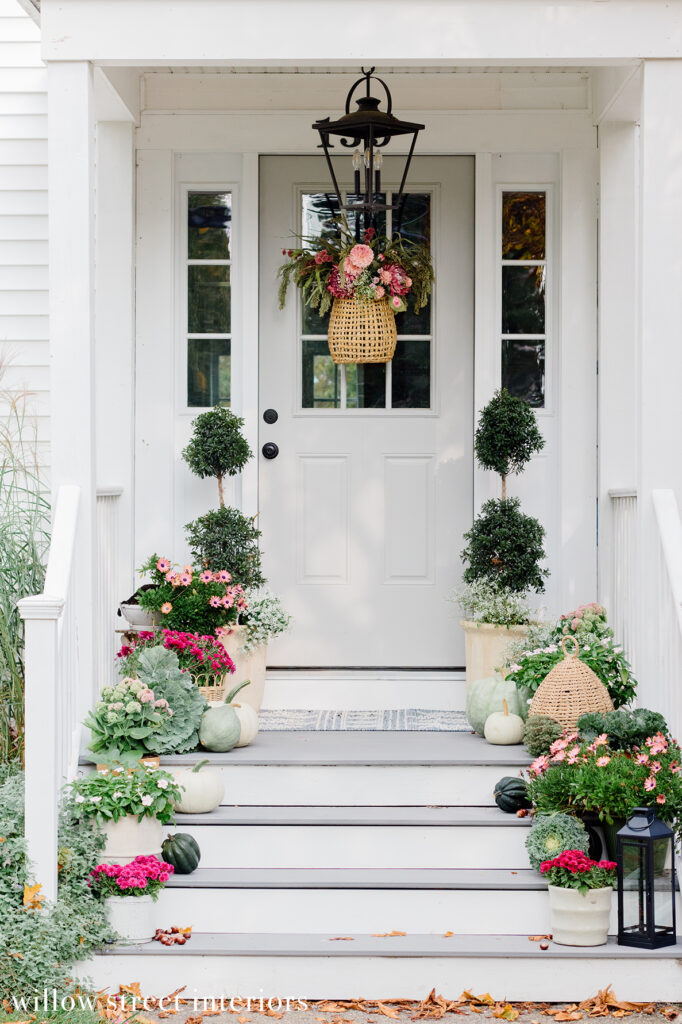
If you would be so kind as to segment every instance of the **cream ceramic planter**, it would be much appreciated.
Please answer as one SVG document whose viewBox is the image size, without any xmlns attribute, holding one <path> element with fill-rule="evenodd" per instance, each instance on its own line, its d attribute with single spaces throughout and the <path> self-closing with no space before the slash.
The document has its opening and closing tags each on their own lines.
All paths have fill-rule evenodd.
<svg viewBox="0 0 682 1024">
<path fill-rule="evenodd" d="M 231 629 L 230 633 L 222 636 L 221 641 L 227 652 L 235 664 L 235 672 L 227 677 L 227 685 L 228 691 L 245 681 L 250 679 L 250 685 L 239 692 L 238 702 L 248 704 L 256 711 L 260 710 L 263 699 L 265 684 L 267 647 L 265 645 L 257 648 L 247 654 L 242 653 L 241 649 L 246 637 L 246 626 L 236 626 Z"/>
<path fill-rule="evenodd" d="M 120 937 L 119 944 L 128 945 L 152 941 L 156 928 L 155 902 L 151 896 L 112 896 L 107 898 L 105 902 L 107 909 L 109 922 L 112 928 Z"/>
<path fill-rule="evenodd" d="M 466 678 L 467 686 L 473 681 L 489 677 L 498 669 L 505 676 L 504 652 L 512 640 L 527 636 L 529 627 L 525 625 L 502 626 L 468 620 L 461 620 L 460 624 L 465 633 L 466 655 Z"/>
<path fill-rule="evenodd" d="M 153 817 L 144 817 L 140 823 L 135 815 L 126 815 L 115 822 L 107 820 L 104 824 L 106 843 L 101 859 L 107 863 L 126 864 L 132 862 L 136 856 L 148 856 L 153 855 L 161 859 L 161 848 L 163 836 L 162 823 Z"/>
<path fill-rule="evenodd" d="M 594 888 L 583 894 L 577 890 L 548 885 L 551 916 L 552 937 L 555 943 L 573 946 L 593 946 L 606 944 L 610 917 L 612 887 Z"/>
</svg>

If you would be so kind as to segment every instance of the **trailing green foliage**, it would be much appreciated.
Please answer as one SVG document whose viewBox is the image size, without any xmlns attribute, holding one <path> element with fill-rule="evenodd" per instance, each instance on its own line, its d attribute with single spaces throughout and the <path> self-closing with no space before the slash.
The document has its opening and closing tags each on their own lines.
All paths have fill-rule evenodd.
<svg viewBox="0 0 682 1024">
<path fill-rule="evenodd" d="M 535 758 L 544 754 L 548 754 L 552 743 L 562 735 L 563 730 L 561 725 L 551 717 L 540 715 L 529 715 L 527 719 L 524 740 L 525 745 L 530 755 Z"/>
<path fill-rule="evenodd" d="M 538 428 L 534 412 L 527 403 L 512 395 L 504 388 L 497 391 L 481 413 L 475 436 L 475 451 L 478 462 L 484 468 L 496 472 L 504 479 L 510 474 L 519 474 L 533 455 L 544 448 L 545 442 Z"/>
<path fill-rule="evenodd" d="M 6 393 L 1 395 L 7 411 L 0 428 L 0 763 L 20 761 L 23 755 L 24 719 L 24 627 L 17 608 L 20 599 L 43 591 L 44 567 L 49 542 L 50 506 L 42 492 L 36 450 L 35 428 L 32 436 L 26 410 L 26 397 Z M 4 368 L 0 364 L 0 378 Z"/>
<path fill-rule="evenodd" d="M 588 853 L 589 839 L 587 833 L 581 821 L 567 814 L 561 813 L 537 814 L 525 843 L 532 869 L 539 870 L 542 862 L 553 859 L 566 850 L 579 850 Z"/>
<path fill-rule="evenodd" d="M 537 520 L 522 513 L 519 498 L 491 499 L 484 504 L 472 527 L 464 536 L 468 543 L 461 553 L 461 557 L 466 566 L 464 577 L 465 583 L 472 583 L 480 579 L 487 579 L 496 585 L 520 593 L 532 590 L 539 592 L 544 591 L 544 582 L 549 573 L 548 569 L 541 569 L 539 563 L 545 556 L 543 544 L 545 533 L 544 529 Z"/>
<path fill-rule="evenodd" d="M 605 734 L 610 748 L 614 750 L 631 750 L 637 747 L 643 747 L 647 738 L 660 732 L 669 739 L 669 733 L 665 719 L 660 713 L 645 708 L 627 709 L 622 708 L 606 713 L 593 712 L 583 715 L 578 721 L 577 726 L 581 741 L 591 743 L 599 736 Z"/>
<path fill-rule="evenodd" d="M 223 487 L 223 476 L 234 476 L 242 470 L 253 454 L 241 431 L 245 421 L 221 405 L 200 414 L 193 422 L 193 435 L 182 454 L 192 472 L 201 478 L 215 477 L 218 482 L 220 507 L 224 506 Z"/>
<path fill-rule="evenodd" d="M 264 585 L 266 581 L 262 573 L 260 548 L 257 544 L 262 532 L 256 528 L 253 519 L 244 515 L 236 509 L 225 506 L 207 513 L 186 525 L 186 535 L 194 560 L 206 568 L 215 571 L 228 568 L 234 581 L 247 589 L 256 589 Z"/>
<path fill-rule="evenodd" d="M 82 825 L 75 802 L 68 798 L 62 804 L 59 821 L 59 893 L 57 902 L 43 910 L 31 906 L 23 907 L 24 885 L 33 882 L 30 866 L 26 865 L 23 835 L 23 779 L 20 775 L 6 776 L 0 788 L 0 834 L 4 839 L 0 869 L 0 1002 L 43 995 L 44 990 L 70 993 L 74 987 L 71 978 L 73 964 L 89 957 L 94 949 L 113 938 L 102 904 L 94 898 L 88 885 L 88 876 L 97 863 L 104 845 L 104 838 L 100 829 L 90 823 Z M 69 1024 L 79 1020 L 78 1015 L 68 1016 Z M 83 1022 L 93 1019 L 85 1013 Z"/>
</svg>

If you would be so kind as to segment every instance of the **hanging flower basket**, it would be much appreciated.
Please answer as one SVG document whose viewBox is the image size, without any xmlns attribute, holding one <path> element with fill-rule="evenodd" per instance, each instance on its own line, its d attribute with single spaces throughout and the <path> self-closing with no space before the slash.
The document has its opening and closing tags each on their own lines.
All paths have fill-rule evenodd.
<svg viewBox="0 0 682 1024">
<path fill-rule="evenodd" d="M 361 303 L 351 298 L 334 298 L 331 310 L 328 335 L 329 350 L 335 364 L 360 363 L 384 363 L 392 359 L 396 348 L 397 333 L 394 315 L 389 306 L 387 298 Z"/>
</svg>

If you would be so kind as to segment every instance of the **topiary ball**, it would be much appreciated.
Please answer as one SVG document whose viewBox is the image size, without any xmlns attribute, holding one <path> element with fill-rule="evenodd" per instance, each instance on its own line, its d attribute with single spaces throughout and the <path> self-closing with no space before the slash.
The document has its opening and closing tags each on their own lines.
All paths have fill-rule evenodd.
<svg viewBox="0 0 682 1024">
<path fill-rule="evenodd" d="M 587 854 L 589 845 L 589 837 L 581 821 L 567 814 L 558 813 L 550 815 L 537 815 L 525 842 L 532 868 L 539 871 L 542 862 L 558 857 L 563 851 L 577 849 Z"/>
<path fill-rule="evenodd" d="M 549 753 L 550 745 L 562 735 L 563 730 L 561 725 L 556 721 L 548 716 L 538 715 L 528 715 L 524 737 L 524 742 L 529 753 L 534 758 Z"/>
</svg>

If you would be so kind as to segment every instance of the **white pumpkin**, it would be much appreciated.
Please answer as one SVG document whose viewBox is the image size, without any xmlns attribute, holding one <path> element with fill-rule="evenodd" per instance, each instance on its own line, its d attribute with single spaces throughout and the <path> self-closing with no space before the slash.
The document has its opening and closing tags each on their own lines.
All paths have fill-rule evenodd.
<svg viewBox="0 0 682 1024">
<path fill-rule="evenodd" d="M 173 774 L 179 786 L 183 787 L 183 791 L 179 801 L 175 802 L 175 810 L 182 813 L 198 814 L 211 812 L 221 804 L 224 794 L 224 784 L 221 772 L 215 769 L 206 767 L 208 760 L 204 759 L 191 768 L 174 770 Z"/>
<path fill-rule="evenodd" d="M 259 723 L 258 714 L 255 709 L 246 703 L 235 703 L 234 698 L 241 689 L 250 684 L 248 680 L 233 689 L 226 699 L 226 703 L 233 708 L 239 720 L 241 729 L 240 738 L 236 745 L 238 747 L 243 747 L 250 744 L 258 733 Z"/>
<path fill-rule="evenodd" d="M 491 744 L 500 745 L 513 745 L 522 743 L 525 728 L 523 720 L 519 715 L 509 713 L 507 701 L 503 699 L 503 711 L 492 712 L 485 721 L 484 732 L 485 739 Z"/>
</svg>

